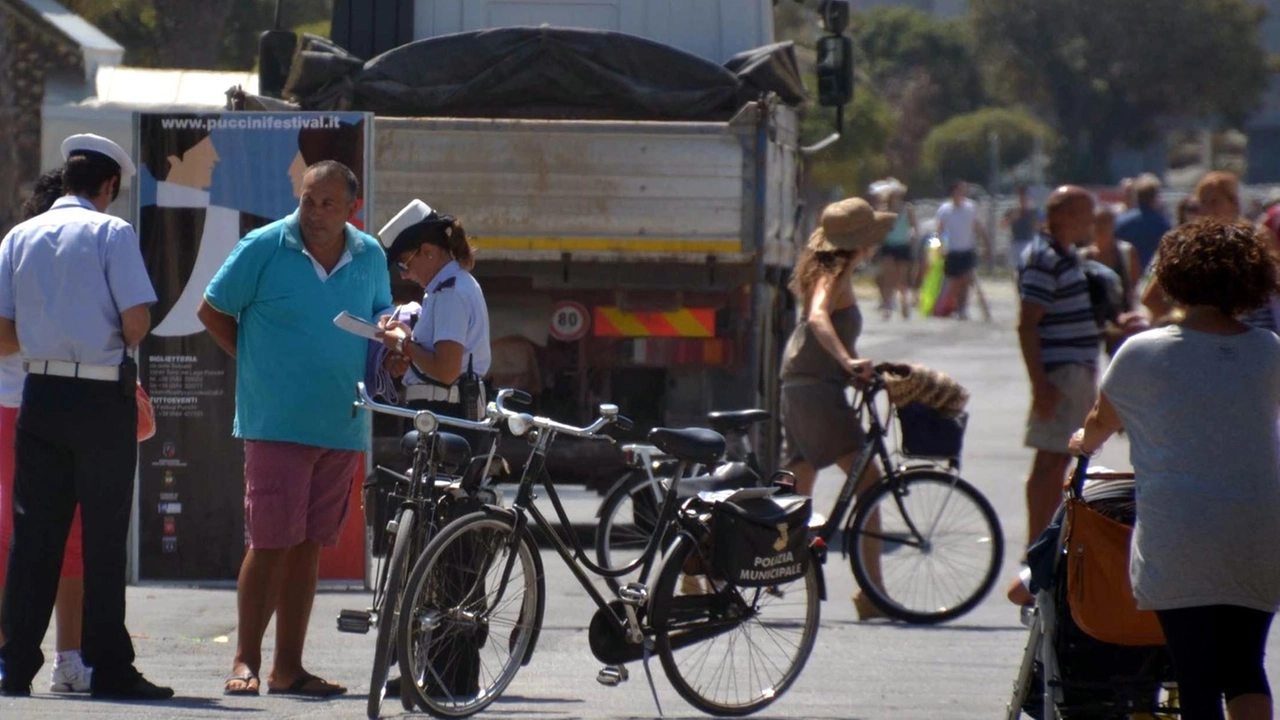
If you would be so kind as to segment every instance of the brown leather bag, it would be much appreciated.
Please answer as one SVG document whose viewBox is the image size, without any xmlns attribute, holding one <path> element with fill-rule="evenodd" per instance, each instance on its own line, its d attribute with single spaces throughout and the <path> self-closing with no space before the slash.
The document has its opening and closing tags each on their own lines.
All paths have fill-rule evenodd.
<svg viewBox="0 0 1280 720">
<path fill-rule="evenodd" d="M 1130 646 L 1165 645 L 1163 633 L 1155 612 L 1137 608 L 1130 581 L 1129 566 L 1131 527 L 1106 517 L 1091 508 L 1083 501 L 1070 499 L 1067 508 L 1068 539 L 1067 595 L 1072 619 L 1088 635 L 1107 643 Z"/>
</svg>

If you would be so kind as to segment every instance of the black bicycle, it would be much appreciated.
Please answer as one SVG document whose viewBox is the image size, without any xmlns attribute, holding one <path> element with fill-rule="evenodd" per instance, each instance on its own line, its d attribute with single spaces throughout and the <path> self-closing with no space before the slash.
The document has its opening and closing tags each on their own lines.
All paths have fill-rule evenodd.
<svg viewBox="0 0 1280 720">
<path fill-rule="evenodd" d="M 339 631 L 364 634 L 377 629 L 367 708 L 369 720 L 378 719 L 385 696 L 390 665 L 397 660 L 397 619 L 412 559 L 419 556 L 442 524 L 486 502 L 497 505 L 495 491 L 482 487 L 494 455 L 495 441 L 487 455 L 473 457 L 469 443 L 462 437 L 439 430 L 444 427 L 499 433 L 496 415 L 476 422 L 382 404 L 370 397 L 363 383 L 358 384 L 353 414 L 361 408 L 413 421 L 413 428 L 401 439 L 401 450 L 412 461 L 407 475 L 379 465 L 364 486 L 366 529 L 373 556 L 379 560 L 371 607 L 364 610 L 342 610 L 337 621 Z M 405 710 L 414 710 L 413 695 L 402 675 L 399 695 Z"/>
<path fill-rule="evenodd" d="M 615 570 L 594 564 L 574 533 L 558 533 L 533 502 L 535 484 L 540 484 L 554 509 L 561 531 L 571 526 L 545 466 L 546 452 L 558 434 L 591 439 L 610 425 L 630 425 L 614 405 L 601 405 L 599 419 L 583 429 L 506 410 L 495 403 L 511 434 L 530 437 L 532 449 L 510 508 L 487 507 L 446 526 L 429 544 L 413 571 L 400 613 L 401 667 L 421 705 L 437 717 L 467 717 L 495 702 L 529 658 L 541 627 L 545 600 L 544 577 L 529 521 L 539 527 L 597 607 L 587 633 L 593 654 L 605 665 L 596 679 L 612 686 L 629 679 L 626 663 L 641 660 L 657 703 L 649 661 L 655 653 L 676 690 L 695 707 L 715 715 L 747 715 L 772 703 L 790 687 L 807 661 L 816 637 L 822 584 L 820 562 L 809 545 L 804 523 L 761 525 L 771 555 L 766 568 L 747 568 L 731 583 L 717 554 L 736 545 L 716 538 L 712 528 L 717 506 L 694 499 L 678 502 L 679 479 L 669 484 L 655 532 L 640 557 Z M 656 429 L 649 434 L 655 446 L 677 459 L 682 467 L 713 463 L 724 453 L 724 438 L 712 431 Z M 638 580 L 623 585 L 607 600 L 592 583 L 591 575 L 616 578 L 638 571 Z M 807 520 L 808 499 L 799 498 Z"/>
<path fill-rule="evenodd" d="M 921 406 L 896 409 L 902 433 L 901 449 L 909 462 L 895 462 L 885 441 L 890 432 L 876 402 L 885 385 L 878 373 L 856 401 L 865 420 L 865 441 L 826 520 L 816 534 L 823 544 L 838 542 L 850 560 L 852 572 L 863 593 L 886 615 L 913 624 L 933 624 L 958 618 L 976 607 L 995 585 L 1003 558 L 1003 536 L 997 515 L 983 494 L 959 475 L 959 456 L 966 418 L 944 418 Z M 670 483 L 671 475 L 634 475 L 615 486 L 603 503 L 597 534 L 597 553 L 603 567 L 620 567 L 653 535 L 661 512 L 661 489 Z M 721 473 L 720 484 L 744 486 L 759 482 L 763 475 L 753 453 L 735 458 L 727 456 L 715 471 Z M 879 463 L 880 481 L 858 493 L 858 481 L 872 462 Z M 760 418 L 758 410 L 737 414 L 740 419 Z"/>
</svg>

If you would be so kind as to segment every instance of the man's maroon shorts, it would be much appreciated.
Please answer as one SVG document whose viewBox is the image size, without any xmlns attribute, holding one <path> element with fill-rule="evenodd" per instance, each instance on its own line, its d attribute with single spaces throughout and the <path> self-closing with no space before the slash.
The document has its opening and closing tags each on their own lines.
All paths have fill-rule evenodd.
<svg viewBox="0 0 1280 720">
<path fill-rule="evenodd" d="M 354 481 L 361 455 L 358 451 L 329 449 L 287 442 L 245 440 L 245 518 L 250 547 L 256 549 L 281 549 L 293 547 L 308 539 L 328 548 L 336 545 L 350 509 L 351 486 Z"/>
</svg>

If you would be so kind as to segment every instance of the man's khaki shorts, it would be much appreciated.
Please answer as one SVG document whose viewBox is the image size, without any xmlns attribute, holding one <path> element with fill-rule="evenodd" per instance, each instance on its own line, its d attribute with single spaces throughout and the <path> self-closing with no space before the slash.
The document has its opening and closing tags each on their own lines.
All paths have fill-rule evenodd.
<svg viewBox="0 0 1280 720">
<path fill-rule="evenodd" d="M 1048 373 L 1049 382 L 1062 393 L 1051 419 L 1042 419 L 1033 412 L 1029 412 L 1024 443 L 1028 447 L 1042 451 L 1067 454 L 1070 439 L 1074 432 L 1082 427 L 1097 398 L 1097 368 L 1089 366 L 1072 364 L 1055 368 Z"/>
</svg>

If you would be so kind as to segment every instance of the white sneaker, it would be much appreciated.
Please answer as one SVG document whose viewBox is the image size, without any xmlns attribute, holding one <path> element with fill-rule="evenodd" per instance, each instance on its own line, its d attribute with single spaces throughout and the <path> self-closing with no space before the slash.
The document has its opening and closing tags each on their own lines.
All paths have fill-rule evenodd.
<svg viewBox="0 0 1280 720">
<path fill-rule="evenodd" d="M 92 669 L 83 664 L 82 659 L 77 655 L 56 663 L 53 669 L 50 690 L 54 693 L 89 693 L 90 685 Z"/>
</svg>

